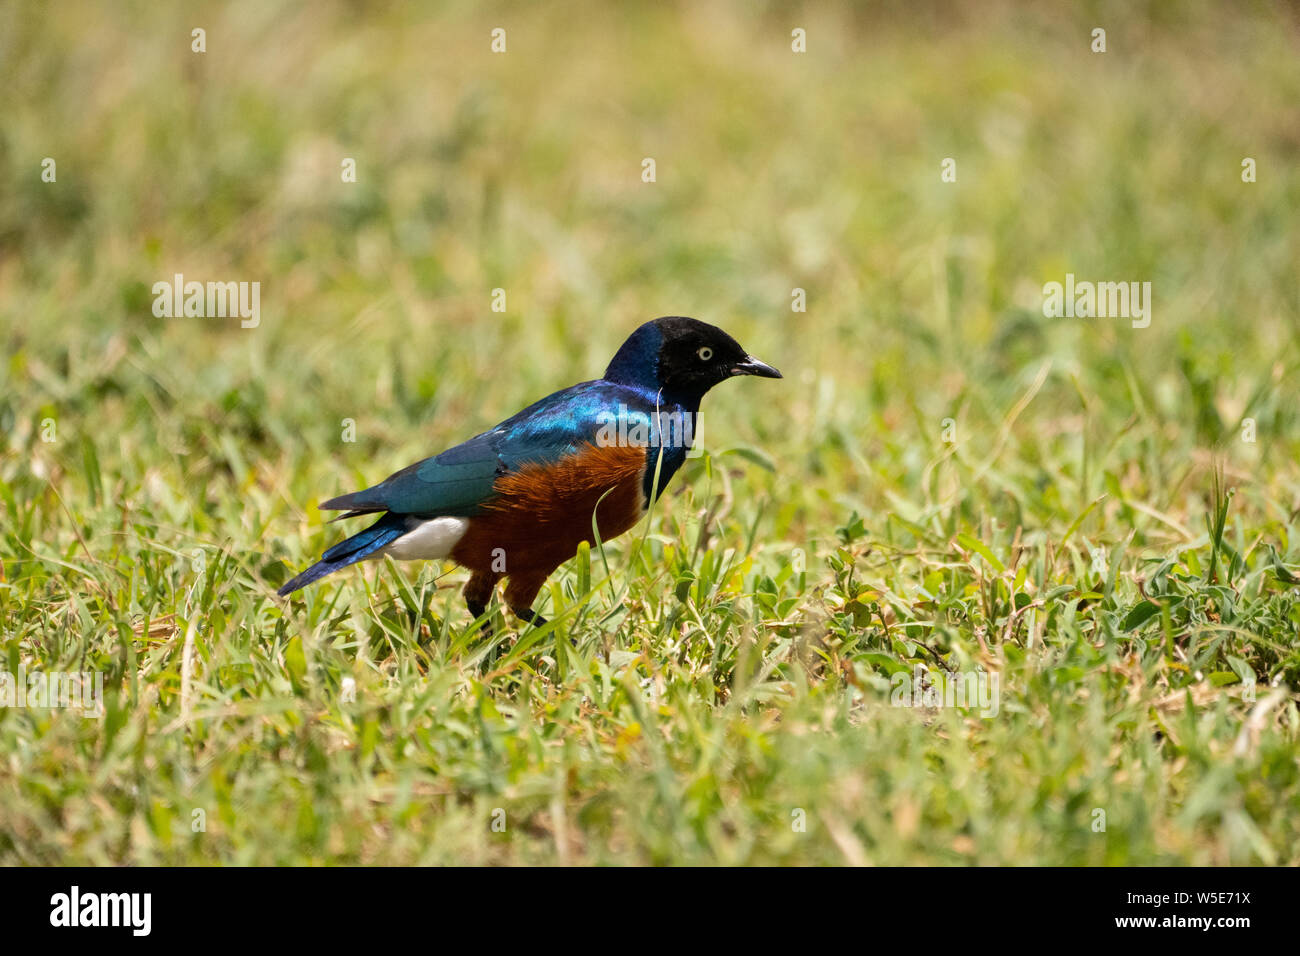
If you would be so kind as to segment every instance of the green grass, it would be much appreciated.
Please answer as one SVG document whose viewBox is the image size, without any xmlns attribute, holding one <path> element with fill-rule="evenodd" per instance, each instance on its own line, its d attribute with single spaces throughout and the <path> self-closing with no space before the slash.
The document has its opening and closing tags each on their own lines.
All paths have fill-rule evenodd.
<svg viewBox="0 0 1300 956">
<path fill-rule="evenodd" d="M 682 4 L 674 8 L 456 4 L 429 18 L 381 7 L 236 3 L 186 13 L 147 6 L 0 6 L 0 443 L 0 670 L 104 672 L 107 713 L 98 721 L 61 709 L 0 708 L 0 863 L 465 863 L 1300 864 L 1300 426 L 1296 14 L 1268 5 L 1093 3 L 1077 15 L 994 6 Z M 537 604 L 552 626 L 469 634 L 456 569 L 392 563 L 341 573 L 286 604 L 273 591 L 342 534 L 314 506 L 478 432 L 547 392 L 597 374 L 631 328 L 657 314 L 689 314 L 724 326 L 787 379 L 730 381 L 705 400 L 701 459 L 689 462 L 647 523 L 557 572 Z M 153 317 L 151 285 L 180 272 L 191 278 L 262 282 L 262 322 Z M 1153 322 L 1043 317 L 1041 287 L 1070 271 L 1081 279 L 1153 282 Z M 999 711 L 891 706 L 891 676 L 917 667 L 998 674 Z M 508 28 L 508 53 L 488 52 L 494 26 Z M 790 53 L 792 27 L 808 29 L 809 53 Z M 342 158 L 356 158 L 360 182 L 340 183 Z M 207 54 L 190 52 L 192 27 L 207 28 Z M 1108 29 L 1108 53 L 1088 51 L 1097 25 Z M 944 157 L 957 159 L 957 183 L 939 181 Z M 1258 182 L 1240 181 L 1245 156 L 1258 161 Z M 57 159 L 57 183 L 40 181 L 45 156 Z M 807 313 L 791 312 L 792 289 L 806 289 Z"/>
</svg>

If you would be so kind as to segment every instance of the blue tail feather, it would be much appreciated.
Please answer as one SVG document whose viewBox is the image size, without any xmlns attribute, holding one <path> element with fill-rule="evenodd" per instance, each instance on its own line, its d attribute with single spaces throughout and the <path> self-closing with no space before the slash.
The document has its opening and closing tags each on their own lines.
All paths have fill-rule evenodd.
<svg viewBox="0 0 1300 956">
<path fill-rule="evenodd" d="M 284 584 L 277 593 L 281 596 L 286 596 L 327 575 L 364 559 L 403 535 L 407 532 L 405 516 L 388 513 L 373 525 L 326 550 L 319 561 Z"/>
</svg>

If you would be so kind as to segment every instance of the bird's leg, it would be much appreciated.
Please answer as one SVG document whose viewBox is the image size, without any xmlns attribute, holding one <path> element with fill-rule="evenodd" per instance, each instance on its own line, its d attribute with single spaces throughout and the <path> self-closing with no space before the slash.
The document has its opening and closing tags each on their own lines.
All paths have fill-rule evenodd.
<svg viewBox="0 0 1300 956">
<path fill-rule="evenodd" d="M 486 614 L 488 606 L 467 600 L 467 607 L 472 617 L 476 620 Z M 494 626 L 492 620 L 488 619 L 483 622 L 480 629 L 484 637 L 491 637 L 494 632 Z"/>
<path fill-rule="evenodd" d="M 510 576 L 505 592 L 506 603 L 516 618 L 537 627 L 543 626 L 548 622 L 545 618 L 530 608 L 536 598 L 549 571 L 544 574 L 515 574 Z"/>
<path fill-rule="evenodd" d="M 476 620 L 484 616 L 487 611 L 487 607 L 495 588 L 498 578 L 491 575 L 475 572 L 471 576 L 463 591 L 467 607 L 472 616 Z M 491 636 L 494 630 L 492 620 L 485 620 L 482 626 L 484 636 Z"/>
</svg>

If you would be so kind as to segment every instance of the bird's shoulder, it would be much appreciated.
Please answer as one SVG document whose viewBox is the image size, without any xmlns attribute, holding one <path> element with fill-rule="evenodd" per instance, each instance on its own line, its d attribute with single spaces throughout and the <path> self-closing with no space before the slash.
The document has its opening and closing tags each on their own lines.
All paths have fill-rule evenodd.
<svg viewBox="0 0 1300 956">
<path fill-rule="evenodd" d="M 544 458 L 566 453 L 597 440 L 599 435 L 621 416 L 644 416 L 655 413 L 658 399 L 656 395 L 636 387 L 599 379 L 577 384 L 541 399 L 502 422 L 486 434 L 493 436 L 496 446 L 513 456 L 525 456 L 540 452 Z"/>
</svg>

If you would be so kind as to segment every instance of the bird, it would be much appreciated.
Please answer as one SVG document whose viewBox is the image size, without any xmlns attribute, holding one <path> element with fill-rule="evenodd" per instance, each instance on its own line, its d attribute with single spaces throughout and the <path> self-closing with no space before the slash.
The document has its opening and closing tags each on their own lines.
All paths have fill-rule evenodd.
<svg viewBox="0 0 1300 956">
<path fill-rule="evenodd" d="M 683 464 L 696 436 L 701 400 L 708 391 L 726 379 L 742 375 L 781 379 L 781 372 L 750 354 L 723 329 L 686 316 L 664 316 L 642 324 L 622 343 L 601 378 L 559 390 L 465 442 L 402 469 L 372 487 L 323 501 L 320 510 L 345 512 L 333 521 L 380 514 L 375 523 L 324 551 L 320 560 L 278 588 L 285 597 L 325 576 L 367 559 L 450 560 L 471 572 L 462 594 L 474 620 L 483 619 L 500 581 L 505 580 L 504 601 L 516 619 L 540 627 L 548 622 L 531 607 L 546 579 L 586 542 L 608 541 L 635 526 Z"/>
</svg>

